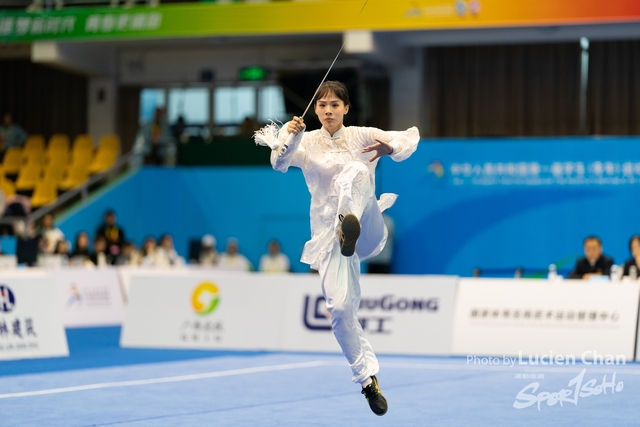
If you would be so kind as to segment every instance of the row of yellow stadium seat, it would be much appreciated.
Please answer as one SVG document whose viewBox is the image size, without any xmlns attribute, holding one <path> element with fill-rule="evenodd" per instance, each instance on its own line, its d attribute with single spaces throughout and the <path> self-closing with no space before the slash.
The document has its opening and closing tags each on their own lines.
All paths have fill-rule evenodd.
<svg viewBox="0 0 640 427">
<path fill-rule="evenodd" d="M 50 141 L 48 150 L 44 152 L 44 137 L 33 135 L 27 139 L 24 149 L 15 146 L 6 151 L 2 165 L 6 174 L 17 174 L 23 166 L 44 165 L 57 165 L 66 166 L 70 163 L 75 165 L 88 164 L 90 173 L 98 173 L 106 170 L 114 164 L 119 152 L 119 141 L 116 135 L 107 135 L 101 139 L 98 149 L 94 156 L 92 138 L 87 135 L 80 135 L 75 139 L 73 149 L 69 152 L 69 141 L 67 135 L 54 135 Z"/>
<path fill-rule="evenodd" d="M 119 139 L 114 135 L 109 135 L 101 138 L 97 152 L 93 153 L 93 143 L 91 137 L 87 135 L 81 135 L 76 138 L 71 152 L 69 148 L 69 139 L 67 135 L 58 134 L 51 137 L 46 153 L 44 149 L 44 137 L 36 135 L 30 136 L 25 143 L 24 149 L 16 147 L 7 150 L 3 162 L 0 166 L 0 190 L 8 196 L 16 195 L 16 191 L 33 190 L 33 194 L 31 198 L 32 206 L 36 208 L 54 202 L 57 198 L 59 190 L 68 190 L 88 180 L 90 174 L 102 172 L 110 168 L 115 162 L 119 153 Z M 18 178 L 15 183 L 6 178 L 6 174 L 17 174 Z"/>
<path fill-rule="evenodd" d="M 70 140 L 67 134 L 54 134 L 50 139 L 46 151 L 65 150 L 70 150 Z M 27 151 L 45 151 L 45 138 L 41 135 L 29 135 L 24 145 L 24 149 Z M 77 136 L 74 141 L 74 148 L 88 145 L 93 149 L 93 142 L 91 136 L 84 134 Z"/>
<path fill-rule="evenodd" d="M 50 182 L 56 185 L 62 190 L 66 190 L 74 187 L 82 183 L 88 179 L 89 175 L 89 167 L 85 164 L 72 165 L 64 169 L 54 165 L 44 168 L 34 165 L 30 167 L 25 167 L 21 169 L 15 184 L 15 188 L 19 191 L 27 191 L 33 189 L 38 181 L 43 180 Z"/>
<path fill-rule="evenodd" d="M 0 190 L 7 196 L 12 196 L 16 194 L 17 190 L 29 190 L 33 189 L 31 200 L 32 207 L 36 208 L 52 202 L 56 200 L 58 196 L 58 190 L 66 190 L 74 187 L 84 182 L 88 179 L 88 171 L 86 167 L 84 168 L 74 169 L 68 170 L 66 179 L 62 179 L 62 174 L 58 169 L 52 168 L 44 171 L 44 175 L 37 177 L 32 185 L 26 185 L 26 177 L 22 177 L 24 181 L 20 182 L 20 177 L 15 184 L 6 177 L 1 167 L 0 169 Z"/>
</svg>

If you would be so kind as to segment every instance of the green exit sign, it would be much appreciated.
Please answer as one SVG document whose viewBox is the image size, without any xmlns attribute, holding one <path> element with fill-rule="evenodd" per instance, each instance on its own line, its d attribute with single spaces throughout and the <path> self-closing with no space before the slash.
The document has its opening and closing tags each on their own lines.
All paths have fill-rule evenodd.
<svg viewBox="0 0 640 427">
<path fill-rule="evenodd" d="M 267 76 L 268 72 L 265 68 L 257 66 L 253 66 L 244 68 L 239 71 L 239 79 L 243 81 L 260 81 L 264 80 Z"/>
</svg>

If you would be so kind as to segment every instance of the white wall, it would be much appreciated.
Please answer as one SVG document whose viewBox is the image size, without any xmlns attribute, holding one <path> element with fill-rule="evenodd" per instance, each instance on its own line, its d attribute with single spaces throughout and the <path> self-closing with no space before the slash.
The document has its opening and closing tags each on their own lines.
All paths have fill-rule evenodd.
<svg viewBox="0 0 640 427">
<path fill-rule="evenodd" d="M 202 70 L 213 70 L 215 82 L 232 82 L 237 80 L 238 71 L 242 68 L 250 66 L 260 66 L 270 69 L 302 69 L 307 68 L 327 69 L 341 46 L 339 40 L 306 43 L 240 44 L 229 46 L 199 46 L 160 48 L 132 48 L 123 50 L 120 56 L 119 74 L 121 83 L 147 85 L 173 83 L 200 83 Z M 355 61 L 343 55 L 335 67 L 353 66 Z"/>
</svg>

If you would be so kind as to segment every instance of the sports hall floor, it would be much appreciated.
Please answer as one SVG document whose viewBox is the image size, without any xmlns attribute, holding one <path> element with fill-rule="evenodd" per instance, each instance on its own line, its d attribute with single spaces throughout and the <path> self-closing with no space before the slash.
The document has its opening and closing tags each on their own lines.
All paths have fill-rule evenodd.
<svg viewBox="0 0 640 427">
<path fill-rule="evenodd" d="M 120 328 L 71 329 L 67 331 L 71 355 L 67 358 L 0 362 L 0 426 L 266 426 L 479 426 L 640 426 L 640 365 L 636 363 L 614 366 L 588 366 L 580 365 L 539 367 L 468 364 L 466 357 L 413 357 L 381 356 L 380 384 L 390 404 L 388 415 L 377 417 L 371 413 L 358 387 L 350 382 L 350 371 L 341 355 L 285 353 L 122 349 L 118 347 Z M 609 386 L 601 394 L 578 398 L 577 404 L 566 403 L 549 406 L 546 402 L 521 409 L 513 408 L 516 393 L 535 380 L 541 385 L 535 394 L 573 388 L 568 383 L 585 369 L 583 384 L 594 378 L 593 394 L 604 378 L 610 383 L 614 372 L 619 391 L 612 393 Z"/>
</svg>

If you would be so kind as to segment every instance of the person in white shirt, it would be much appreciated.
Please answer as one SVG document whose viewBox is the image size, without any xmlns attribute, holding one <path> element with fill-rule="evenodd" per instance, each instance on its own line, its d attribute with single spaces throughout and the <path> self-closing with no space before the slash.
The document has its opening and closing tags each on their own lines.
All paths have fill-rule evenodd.
<svg viewBox="0 0 640 427">
<path fill-rule="evenodd" d="M 201 265 L 212 266 L 218 264 L 218 253 L 216 249 L 216 240 L 214 236 L 210 234 L 207 234 L 202 237 L 201 242 L 201 251 L 198 262 Z"/>
<path fill-rule="evenodd" d="M 172 235 L 166 234 L 160 239 L 160 245 L 157 249 L 156 260 L 155 266 L 165 266 L 177 267 L 181 266 L 185 264 L 184 259 L 180 257 L 174 247 Z"/>
<path fill-rule="evenodd" d="M 249 271 L 253 270 L 253 266 L 247 258 L 239 252 L 238 241 L 234 238 L 228 238 L 227 243 L 226 252 L 221 254 L 219 258 L 218 265 L 219 268 L 224 270 L 243 271 Z"/>
<path fill-rule="evenodd" d="M 350 103 L 347 89 L 343 83 L 328 81 L 322 84 L 313 100 L 314 109 L 323 127 L 307 133 L 302 118 L 295 117 L 276 133 L 274 123 L 255 133 L 256 143 L 271 147 L 271 164 L 276 171 L 286 172 L 290 166 L 301 168 L 311 196 L 310 216 L 312 239 L 305 244 L 301 260 L 320 273 L 322 291 L 326 300 L 334 334 L 351 367 L 354 382 L 359 383 L 372 411 L 377 415 L 385 415 L 388 405 L 378 386 L 376 375 L 379 370 L 378 361 L 357 318 L 357 309 L 360 299 L 360 286 L 359 282 L 360 262 L 378 254 L 385 245 L 388 233 L 381 213 L 395 202 L 397 194 L 382 194 L 378 201 L 375 195 L 375 168 L 379 158 L 388 155 L 395 161 L 405 160 L 416 150 L 419 139 L 418 129 L 413 127 L 403 132 L 387 132 L 374 128 L 343 126 L 343 118 L 349 111 Z M 295 134 L 290 144 L 288 138 L 291 133 Z"/>
<path fill-rule="evenodd" d="M 142 251 L 142 255 L 140 265 L 144 267 L 152 267 L 158 265 L 157 260 L 158 257 L 157 252 L 157 246 L 155 238 L 151 237 L 147 237 L 143 242 Z"/>
<path fill-rule="evenodd" d="M 290 262 L 288 257 L 281 252 L 279 241 L 273 240 L 268 243 L 268 253 L 263 255 L 260 260 L 259 267 L 259 271 L 264 272 L 273 273 L 290 272 Z"/>
<path fill-rule="evenodd" d="M 42 227 L 41 234 L 45 244 L 44 248 L 44 252 L 48 254 L 54 254 L 56 246 L 59 241 L 65 240 L 65 236 L 63 232 L 58 228 L 54 226 L 53 215 L 49 213 L 43 216 L 42 223 Z"/>
</svg>

